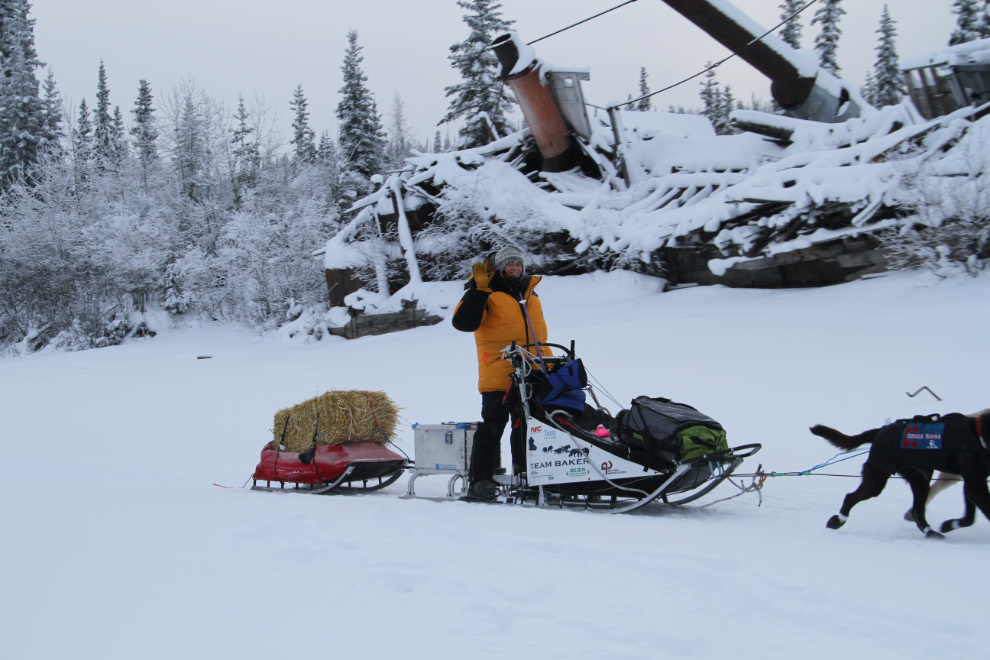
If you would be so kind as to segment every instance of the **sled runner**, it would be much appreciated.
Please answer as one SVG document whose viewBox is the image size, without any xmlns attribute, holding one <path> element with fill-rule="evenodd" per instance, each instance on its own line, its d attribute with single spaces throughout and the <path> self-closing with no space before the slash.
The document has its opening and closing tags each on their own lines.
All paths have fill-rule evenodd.
<svg viewBox="0 0 990 660">
<path fill-rule="evenodd" d="M 598 401 L 581 362 L 575 357 L 573 341 L 570 348 L 550 343 L 564 355 L 539 358 L 526 347 L 514 344 L 502 351 L 503 358 L 510 361 L 514 369 L 508 396 L 525 422 L 526 473 L 510 476 L 496 473 L 494 480 L 500 487 L 499 502 L 540 506 L 576 506 L 619 513 L 632 511 L 658 500 L 667 505 L 682 505 L 704 496 L 732 475 L 745 459 L 761 450 L 760 443 L 729 448 L 722 427 L 716 421 L 689 406 L 664 399 L 637 398 L 614 418 Z M 451 474 L 446 497 L 425 499 L 463 499 L 466 494 L 470 452 L 456 446 L 449 449 L 451 459 L 427 466 L 418 460 L 422 451 L 437 452 L 437 433 L 431 446 L 429 434 L 417 432 L 416 445 L 417 466 L 412 471 L 405 498 L 417 498 L 414 481 L 424 474 Z M 590 394 L 596 405 L 588 405 L 585 393 Z M 461 492 L 454 492 L 458 479 L 461 483 Z"/>
</svg>

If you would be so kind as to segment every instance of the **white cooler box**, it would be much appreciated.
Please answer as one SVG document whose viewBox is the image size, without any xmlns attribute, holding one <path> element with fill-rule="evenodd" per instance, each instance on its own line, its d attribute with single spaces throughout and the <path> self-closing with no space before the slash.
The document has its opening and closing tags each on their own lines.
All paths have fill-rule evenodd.
<svg viewBox="0 0 990 660">
<path fill-rule="evenodd" d="M 440 424 L 414 424 L 415 462 L 415 471 L 422 475 L 459 473 L 466 475 L 469 469 L 474 437 L 478 427 L 478 422 L 464 423 L 449 422 Z M 496 469 L 502 467 L 499 459 Z"/>
</svg>

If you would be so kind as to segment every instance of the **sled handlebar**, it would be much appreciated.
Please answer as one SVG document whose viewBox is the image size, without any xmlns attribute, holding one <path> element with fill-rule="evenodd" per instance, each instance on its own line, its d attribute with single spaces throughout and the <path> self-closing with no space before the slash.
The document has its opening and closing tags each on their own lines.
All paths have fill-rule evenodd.
<svg viewBox="0 0 990 660">
<path fill-rule="evenodd" d="M 752 456 L 762 449 L 762 444 L 754 443 L 731 448 L 732 455 L 736 458 L 747 458 Z M 750 450 L 746 453 L 739 453 L 741 450 Z"/>
<path fill-rule="evenodd" d="M 570 361 L 575 358 L 575 342 L 572 340 L 570 347 L 558 344 L 544 342 L 539 344 L 539 346 L 559 349 L 565 353 Z M 528 344 L 518 345 L 522 348 L 527 348 L 536 347 L 536 344 Z M 554 359 L 554 356 L 546 357 L 545 355 L 544 359 Z M 513 345 L 517 345 L 517 344 L 513 341 Z"/>
</svg>

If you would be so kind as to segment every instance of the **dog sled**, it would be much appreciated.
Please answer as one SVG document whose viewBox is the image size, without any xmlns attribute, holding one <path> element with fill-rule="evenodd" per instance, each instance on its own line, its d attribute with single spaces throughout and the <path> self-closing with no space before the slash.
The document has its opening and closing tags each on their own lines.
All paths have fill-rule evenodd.
<svg viewBox="0 0 990 660">
<path fill-rule="evenodd" d="M 382 490 L 396 481 L 409 464 L 408 458 L 393 451 L 386 446 L 398 418 L 398 409 L 386 393 L 348 390 L 329 392 L 276 413 L 274 423 L 277 436 L 262 449 L 261 458 L 252 477 L 252 490 L 317 494 Z"/>
<path fill-rule="evenodd" d="M 321 445 L 308 452 L 302 453 L 276 450 L 274 441 L 264 447 L 261 453 L 261 459 L 253 475 L 252 490 L 275 492 L 289 492 L 315 494 L 329 494 L 335 492 L 368 492 L 385 488 L 400 478 L 408 463 L 406 458 L 374 442 L 363 442 L 335 445 Z"/>
<path fill-rule="evenodd" d="M 559 351 L 560 356 L 539 358 L 528 346 L 512 345 L 501 353 L 513 365 L 512 384 L 507 394 L 524 425 L 526 471 L 514 476 L 498 468 L 494 480 L 498 485 L 496 502 L 544 507 L 576 507 L 620 513 L 633 511 L 656 501 L 673 506 L 690 503 L 711 492 L 732 475 L 746 459 L 761 450 L 760 443 L 729 448 L 721 424 L 693 408 L 664 399 L 637 398 L 630 408 L 614 415 L 600 403 L 572 346 L 545 344 Z M 476 424 L 451 424 L 416 428 L 416 459 L 404 497 L 439 500 L 466 499 L 472 437 Z M 445 497 L 425 497 L 415 494 L 417 478 L 433 474 L 450 474 Z M 595 405 L 586 402 L 589 394 Z"/>
</svg>

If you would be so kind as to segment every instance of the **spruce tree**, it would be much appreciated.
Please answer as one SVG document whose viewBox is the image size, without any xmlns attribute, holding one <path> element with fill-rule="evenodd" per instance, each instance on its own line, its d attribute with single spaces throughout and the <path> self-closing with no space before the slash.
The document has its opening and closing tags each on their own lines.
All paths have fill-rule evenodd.
<svg viewBox="0 0 990 660">
<path fill-rule="evenodd" d="M 701 90 L 700 95 L 703 105 L 701 114 L 708 118 L 712 125 L 717 128 L 717 124 L 719 120 L 719 114 L 721 110 L 721 95 L 718 83 L 715 78 L 715 73 L 714 69 L 709 69 L 705 74 L 704 79 L 701 83 Z M 706 65 L 706 67 L 711 66 L 711 60 Z"/>
<path fill-rule="evenodd" d="M 816 36 L 814 49 L 819 53 L 821 67 L 838 76 L 840 69 L 837 63 L 836 53 L 838 41 L 842 33 L 838 26 L 839 19 L 847 12 L 840 6 L 842 0 L 822 0 L 811 22 L 811 24 L 821 24 L 821 32 Z"/>
<path fill-rule="evenodd" d="M 432 153 L 440 153 L 442 150 L 442 145 L 441 134 L 439 130 L 436 130 L 434 137 L 432 148 Z"/>
<path fill-rule="evenodd" d="M 119 106 L 115 106 L 110 129 L 110 139 L 112 152 L 114 160 L 119 162 L 127 156 L 127 144 L 124 137 L 125 131 L 125 127 L 122 113 Z"/>
<path fill-rule="evenodd" d="M 731 125 L 730 118 L 731 112 L 736 109 L 736 103 L 730 86 L 726 85 L 719 95 L 719 104 L 717 118 L 715 125 L 717 135 L 728 135 L 735 132 Z"/>
<path fill-rule="evenodd" d="M 337 154 L 336 146 L 328 131 L 324 130 L 321 134 L 317 149 L 317 161 L 324 164 L 336 162 Z"/>
<path fill-rule="evenodd" d="M 885 3 L 879 27 L 876 31 L 880 36 L 878 46 L 876 47 L 877 57 L 872 78 L 873 90 L 873 98 L 870 102 L 877 107 L 882 107 L 899 103 L 905 92 L 905 87 L 900 72 L 895 44 L 896 34 L 895 22 L 890 16 L 887 5 Z"/>
<path fill-rule="evenodd" d="M 134 118 L 134 122 L 130 132 L 134 140 L 134 153 L 141 167 L 144 184 L 147 188 L 147 176 L 150 169 L 158 158 L 156 141 L 158 136 L 154 114 L 155 110 L 152 106 L 153 98 L 150 85 L 143 78 L 139 83 L 138 95 L 132 113 Z"/>
<path fill-rule="evenodd" d="M 327 212 L 337 213 L 341 190 L 341 173 L 337 146 L 328 131 L 324 130 L 321 134 L 317 149 L 317 162 L 320 167 L 323 185 L 326 192 L 325 202 Z"/>
<path fill-rule="evenodd" d="M 405 105 L 399 94 L 395 92 L 392 105 L 388 113 L 389 121 L 387 128 L 388 140 L 386 151 L 387 166 L 391 169 L 400 169 L 405 166 L 405 158 L 409 155 L 413 142 L 412 128 L 408 122 L 405 109 Z"/>
<path fill-rule="evenodd" d="M 94 152 L 98 159 L 102 161 L 101 166 L 112 162 L 116 155 L 113 143 L 113 122 L 110 110 L 109 90 L 104 63 L 101 58 L 98 74 L 98 81 L 96 103 L 93 113 L 94 135 Z"/>
<path fill-rule="evenodd" d="M 781 13 L 780 20 L 788 20 L 780 32 L 780 39 L 795 49 L 801 48 L 800 42 L 802 26 L 799 21 L 799 17 L 794 14 L 801 9 L 804 4 L 805 0 L 784 0 L 780 5 Z M 789 21 L 787 17 L 792 17 Z"/>
<path fill-rule="evenodd" d="M 181 192 L 193 203 L 202 202 L 205 191 L 203 184 L 206 178 L 202 176 L 207 161 L 202 108 L 194 92 L 190 90 L 182 97 L 175 127 L 172 162 L 179 176 Z"/>
<path fill-rule="evenodd" d="M 42 100 L 44 111 L 44 125 L 52 141 L 49 147 L 55 150 L 60 150 L 60 141 L 64 137 L 63 122 L 62 101 L 52 71 L 49 67 L 43 86 L 44 95 Z"/>
<path fill-rule="evenodd" d="M 233 164 L 235 208 L 239 208 L 243 198 L 243 188 L 251 189 L 257 185 L 257 180 L 261 160 L 259 146 L 257 140 L 252 138 L 254 127 L 250 125 L 250 114 L 247 109 L 242 95 L 239 97 L 238 108 L 234 116 L 237 125 L 232 129 L 232 136 L 231 140 Z"/>
<path fill-rule="evenodd" d="M 875 107 L 877 107 L 875 83 L 873 78 L 873 74 L 871 71 L 867 71 L 864 83 L 860 90 L 862 96 L 867 102 Z"/>
<path fill-rule="evenodd" d="M 462 82 L 445 88 L 446 96 L 451 98 L 447 114 L 439 123 L 448 123 L 462 117 L 466 121 L 460 131 L 461 140 L 459 146 L 469 148 L 486 144 L 493 138 L 484 119 L 486 114 L 499 135 L 507 135 L 510 131 L 505 114 L 516 104 L 508 89 L 499 79 L 500 65 L 491 47 L 494 38 L 508 30 L 514 21 L 502 19 L 501 4 L 496 0 L 458 0 L 457 5 L 469 12 L 462 17 L 471 30 L 467 39 L 450 47 L 449 59 L 462 78 Z"/>
<path fill-rule="evenodd" d="M 309 114 L 307 110 L 308 103 L 304 95 L 301 85 L 299 85 L 294 92 L 293 99 L 290 103 L 295 115 L 292 126 L 293 130 L 293 138 L 291 142 L 295 147 L 295 157 L 299 163 L 315 163 L 317 150 L 315 142 L 315 132 L 309 125 L 308 120 Z"/>
<path fill-rule="evenodd" d="M 76 124 L 71 137 L 72 157 L 73 163 L 75 186 L 77 193 L 82 190 L 88 178 L 93 151 L 93 130 L 88 107 L 85 99 L 81 99 Z"/>
<path fill-rule="evenodd" d="M 360 54 L 361 48 L 357 43 L 357 31 L 351 30 L 347 36 L 349 44 L 342 67 L 344 86 L 339 90 L 342 96 L 336 110 L 336 115 L 339 121 L 339 151 L 344 169 L 357 175 L 364 180 L 364 187 L 370 191 L 369 177 L 381 172 L 385 148 L 385 139 L 380 118 L 373 96 L 365 85 L 367 78 L 360 67 L 363 58 Z"/>
<path fill-rule="evenodd" d="M 639 83 L 639 97 L 647 96 L 651 93 L 647 83 L 647 72 L 645 67 L 641 67 Z M 637 105 L 636 109 L 640 111 L 650 111 L 652 108 L 651 99 L 649 97 L 645 98 L 641 98 Z"/>
<path fill-rule="evenodd" d="M 950 36 L 949 45 L 952 46 L 973 41 L 985 36 L 985 9 L 980 7 L 980 0 L 955 0 L 953 4 L 953 11 L 957 16 L 956 28 Z"/>
<path fill-rule="evenodd" d="M 5 191 L 12 182 L 22 177 L 29 184 L 33 183 L 39 149 L 57 141 L 57 136 L 51 130 L 47 121 L 46 109 L 40 96 L 36 70 L 41 65 L 34 47 L 33 20 L 28 16 L 31 6 L 29 0 L 0 0 L 0 93 L 0 191 Z"/>
</svg>

